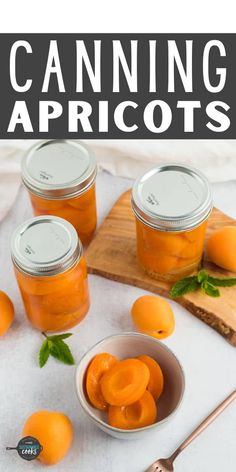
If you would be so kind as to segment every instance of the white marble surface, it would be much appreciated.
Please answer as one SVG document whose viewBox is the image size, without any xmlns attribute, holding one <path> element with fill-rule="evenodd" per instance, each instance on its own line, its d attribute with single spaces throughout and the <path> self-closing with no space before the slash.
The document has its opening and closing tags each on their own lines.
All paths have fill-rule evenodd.
<svg viewBox="0 0 236 472">
<path fill-rule="evenodd" d="M 15 322 L 9 332 L 0 342 L 0 470 L 6 472 L 16 472 L 43 470 L 44 466 L 34 462 L 26 463 L 13 451 L 5 452 L 5 446 L 14 445 L 18 442 L 23 424 L 28 415 L 39 409 L 51 409 L 60 410 L 68 414 L 74 425 L 75 436 L 72 448 L 64 461 L 49 469 L 58 472 L 89 472 L 95 470 L 99 472 L 142 472 L 157 457 L 168 455 L 202 418 L 236 386 L 236 350 L 216 333 L 173 302 L 176 324 L 175 334 L 164 342 L 176 353 L 184 367 L 186 378 L 186 392 L 181 411 L 161 432 L 154 433 L 147 441 L 123 442 L 110 438 L 90 424 L 81 410 L 76 397 L 74 385 L 74 367 L 64 366 L 51 359 L 41 371 L 37 364 L 37 354 L 42 341 L 42 335 L 32 328 L 26 318 L 14 278 L 9 254 L 9 240 L 13 230 L 18 224 L 31 215 L 31 210 L 25 191 L 21 189 L 17 202 L 0 227 L 0 288 L 6 291 L 14 301 L 16 312 Z M 70 340 L 70 345 L 77 360 L 93 344 L 107 335 L 132 329 L 129 311 L 134 300 L 145 292 L 139 289 L 110 281 L 91 275 L 89 279 L 92 302 L 90 312 L 84 321 L 73 330 L 74 335 Z M 183 472 L 234 472 L 236 461 L 235 439 L 236 435 L 236 402 L 200 437 L 190 446 L 176 462 L 176 471 Z M 97 192 L 98 196 L 99 222 L 103 219 L 120 193 L 130 186 L 130 181 L 104 174 L 98 176 Z M 236 183 L 230 182 L 226 184 L 215 184 L 214 189 L 215 204 L 236 218 Z"/>
</svg>

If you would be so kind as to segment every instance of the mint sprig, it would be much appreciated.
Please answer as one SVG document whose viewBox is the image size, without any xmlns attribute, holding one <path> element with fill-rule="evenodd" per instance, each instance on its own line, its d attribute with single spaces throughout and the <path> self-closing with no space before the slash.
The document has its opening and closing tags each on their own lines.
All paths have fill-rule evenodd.
<svg viewBox="0 0 236 472">
<path fill-rule="evenodd" d="M 236 285 L 236 278 L 217 278 L 209 276 L 208 279 L 209 282 L 214 284 L 215 286 L 224 287 L 230 287 Z"/>
<path fill-rule="evenodd" d="M 172 298 L 176 298 L 182 296 L 187 293 L 190 292 L 194 291 L 198 288 L 199 284 L 196 276 L 192 276 L 180 280 L 175 283 L 172 287 L 170 291 L 170 295 Z"/>
<path fill-rule="evenodd" d="M 218 288 L 207 280 L 201 283 L 201 288 L 205 294 L 206 294 L 212 297 L 218 297 L 220 296 L 220 292 Z"/>
<path fill-rule="evenodd" d="M 228 287 L 236 285 L 236 278 L 218 278 L 211 276 L 205 269 L 201 269 L 196 275 L 184 278 L 176 282 L 172 287 L 170 291 L 170 296 L 173 298 L 177 298 L 182 296 L 190 292 L 196 291 L 196 290 L 200 289 L 209 296 L 214 297 L 220 297 L 220 290 L 216 287 Z"/>
<path fill-rule="evenodd" d="M 42 333 L 46 339 L 44 341 L 40 349 L 39 356 L 39 366 L 42 368 L 47 362 L 50 355 L 55 358 L 59 361 L 65 364 L 70 365 L 76 364 L 75 363 L 73 356 L 68 345 L 63 340 L 70 337 L 73 333 L 66 333 L 52 336 L 48 336 L 44 333 Z"/>
</svg>

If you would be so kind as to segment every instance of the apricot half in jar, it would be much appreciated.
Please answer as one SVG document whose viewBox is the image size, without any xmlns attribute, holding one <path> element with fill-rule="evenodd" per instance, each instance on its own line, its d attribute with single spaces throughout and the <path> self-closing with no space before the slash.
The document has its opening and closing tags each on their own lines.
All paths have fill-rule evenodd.
<svg viewBox="0 0 236 472">
<path fill-rule="evenodd" d="M 51 211 L 60 209 L 61 208 L 64 206 L 64 201 L 62 200 L 57 199 L 53 200 L 41 198 L 42 197 L 36 196 L 31 194 L 30 196 L 32 204 L 36 209 L 45 213 L 46 212 L 50 214 Z"/>
<path fill-rule="evenodd" d="M 145 391 L 142 397 L 134 403 L 128 406 L 110 406 L 108 412 L 108 421 L 111 426 L 118 428 L 127 430 L 140 428 L 151 425 L 156 422 L 157 416 L 157 407 L 155 402 L 150 392 L 149 391 Z"/>
<path fill-rule="evenodd" d="M 69 292 L 69 290 L 74 288 L 75 284 L 78 280 L 82 280 L 87 277 L 87 272 L 86 263 L 84 257 L 82 257 L 77 266 L 72 268 L 65 272 L 51 277 L 45 277 L 33 276 L 22 273 L 18 270 L 15 270 L 17 280 L 22 291 L 29 294 L 34 295 L 44 295 L 58 292 L 59 291 L 65 291 Z"/>
<path fill-rule="evenodd" d="M 149 369 L 144 363 L 137 359 L 127 359 L 117 363 L 106 373 L 104 375 L 101 380 L 101 391 L 107 403 L 116 406 L 127 406 L 139 400 L 144 393 L 148 384 L 150 377 Z"/>
<path fill-rule="evenodd" d="M 168 301 L 160 297 L 152 295 L 146 295 L 137 299 L 132 306 L 131 313 L 133 321 L 138 330 L 144 333 L 159 339 L 165 338 L 172 334 L 174 330 L 175 326 L 175 321 L 173 312 L 171 306 Z"/>
<path fill-rule="evenodd" d="M 94 186 L 90 189 L 88 189 L 88 190 L 77 197 L 72 198 L 68 200 L 69 205 L 70 205 L 75 208 L 83 210 L 87 207 L 85 206 L 91 206 L 95 205 L 95 188 Z"/>
<path fill-rule="evenodd" d="M 158 251 L 158 253 L 161 253 L 174 256 L 178 256 L 179 253 L 185 249 L 188 243 L 181 233 L 170 233 L 158 231 L 156 231 L 151 234 L 149 234 L 150 239 L 153 238 L 153 244 Z"/>
<path fill-rule="evenodd" d="M 106 410 L 108 405 L 103 395 L 101 390 L 100 383 L 101 378 L 112 366 L 118 362 L 118 361 L 115 357 L 108 353 L 102 353 L 95 356 L 91 362 L 88 368 L 86 378 L 86 390 L 91 404 L 96 408 L 100 410 Z"/>
<path fill-rule="evenodd" d="M 168 274 L 175 270 L 178 266 L 180 259 L 179 257 L 171 255 L 159 254 L 158 253 L 155 257 L 154 255 L 150 253 L 150 254 L 147 253 L 139 256 L 145 261 L 145 265 L 153 270 L 150 270 L 158 273 L 161 274 Z"/>
</svg>

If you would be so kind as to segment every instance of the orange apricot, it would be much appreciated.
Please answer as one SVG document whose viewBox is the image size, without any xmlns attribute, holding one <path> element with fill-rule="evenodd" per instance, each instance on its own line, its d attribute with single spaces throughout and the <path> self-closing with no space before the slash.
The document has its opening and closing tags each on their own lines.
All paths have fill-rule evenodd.
<svg viewBox="0 0 236 472">
<path fill-rule="evenodd" d="M 100 385 L 100 381 L 102 377 L 112 366 L 118 362 L 118 361 L 115 357 L 108 353 L 102 353 L 95 356 L 89 365 L 86 376 L 86 390 L 91 404 L 96 408 L 100 410 L 106 410 L 108 406 L 106 401 L 103 396 Z"/>
<path fill-rule="evenodd" d="M 64 331 L 73 327 L 82 321 L 82 320 L 86 315 L 89 309 L 89 299 L 83 302 L 80 301 L 80 305 L 76 304 L 73 310 L 71 305 L 68 310 L 68 308 L 63 307 L 63 311 L 58 309 L 58 313 L 52 312 L 49 307 L 48 310 L 42 309 L 40 303 L 34 299 L 30 299 L 23 297 L 23 299 L 28 319 L 32 324 L 35 327 L 41 331 Z"/>
<path fill-rule="evenodd" d="M 58 212 L 57 210 L 52 211 L 52 214 L 56 216 L 58 216 L 68 221 L 76 228 L 78 224 L 79 218 L 79 214 L 78 210 L 75 209 L 68 205 L 66 200 L 65 199 L 63 207 L 60 208 Z"/>
<path fill-rule="evenodd" d="M 210 236 L 207 242 L 207 254 L 210 260 L 222 268 L 236 273 L 236 226 L 226 226 L 213 232 Z"/>
<path fill-rule="evenodd" d="M 64 313 L 66 315 L 72 312 L 77 312 L 79 307 L 88 299 L 88 291 L 86 286 L 82 282 L 76 284 L 73 291 L 71 287 L 69 292 L 57 292 L 43 296 L 41 299 L 41 309 L 45 311 L 55 315 Z"/>
<path fill-rule="evenodd" d="M 194 243 L 200 240 L 204 239 L 206 227 L 207 225 L 207 221 L 205 221 L 202 223 L 197 227 L 188 231 L 186 231 L 182 233 L 185 238 L 189 241 Z"/>
<path fill-rule="evenodd" d="M 71 223 L 76 229 L 81 240 L 83 244 L 87 244 L 90 240 L 94 231 L 95 232 L 97 219 L 96 214 L 96 207 L 90 207 L 86 210 L 87 209 L 80 210 L 67 204 L 58 210 L 51 210 L 51 214 L 65 219 Z"/>
<path fill-rule="evenodd" d="M 137 299 L 132 306 L 131 313 L 133 321 L 138 330 L 144 333 L 159 339 L 165 338 L 169 336 L 173 333 L 175 326 L 175 321 L 173 312 L 171 306 L 168 301 L 160 297 L 152 295 L 146 295 Z"/>
<path fill-rule="evenodd" d="M 149 370 L 150 374 L 150 378 L 149 382 L 147 386 L 147 390 L 151 393 L 155 401 L 157 401 L 162 393 L 164 386 L 164 379 L 162 371 L 160 365 L 152 358 L 146 355 L 142 355 L 138 357 L 139 360 L 146 364 Z"/>
<path fill-rule="evenodd" d="M 155 278 L 167 280 L 174 280 L 182 277 L 197 269 L 202 256 L 206 223 L 204 222 L 196 228 L 189 231 L 177 232 L 160 231 L 144 224 L 136 218 L 137 248 L 137 254 L 140 264 L 149 275 Z"/>
<path fill-rule="evenodd" d="M 145 427 L 155 423 L 157 416 L 157 407 L 155 402 L 150 392 L 149 391 L 145 391 L 142 397 L 134 403 L 130 405 L 126 406 L 110 406 L 108 412 L 108 423 L 112 426 L 121 429 L 125 429 L 127 430 Z"/>
<path fill-rule="evenodd" d="M 96 199 L 95 192 L 95 185 L 93 185 L 93 186 L 83 193 L 77 197 L 72 198 L 67 200 L 69 205 L 70 205 L 75 208 L 83 210 L 85 210 L 86 205 L 87 206 L 91 206 L 95 205 L 95 197 Z"/>
<path fill-rule="evenodd" d="M 158 251 L 159 253 L 163 253 L 169 255 L 178 256 L 181 251 L 183 251 L 187 247 L 188 243 L 184 237 L 183 238 L 182 233 L 169 232 L 164 232 L 152 229 L 153 228 L 148 228 L 148 231 L 150 231 L 150 235 L 152 239 L 152 242 L 158 247 Z"/>
<path fill-rule="evenodd" d="M 60 291 L 69 291 L 80 278 L 82 279 L 87 277 L 87 272 L 85 259 L 83 256 L 76 267 L 74 266 L 66 272 L 50 277 L 46 277 L 34 276 L 23 273 L 18 270 L 15 270 L 16 277 L 19 285 L 21 289 L 28 294 L 35 295 L 44 295 L 49 294 Z"/>
<path fill-rule="evenodd" d="M 2 291 L 0 291 L 0 336 L 3 336 L 7 332 L 11 325 L 13 321 L 14 317 L 14 307 L 12 302 L 6 293 Z"/>
<path fill-rule="evenodd" d="M 145 255 L 145 264 L 150 264 L 150 267 L 152 267 L 152 271 L 159 273 L 164 275 L 176 270 L 178 266 L 179 262 L 179 257 L 171 255 L 165 254 L 159 254 L 155 256 L 154 257 L 152 253 Z"/>
<path fill-rule="evenodd" d="M 89 308 L 89 298 L 87 276 L 86 263 L 83 256 L 78 263 L 67 271 L 57 275 L 49 277 L 35 277 L 21 272 L 15 268 L 16 276 L 24 303 L 27 316 L 34 326 L 42 331 L 52 331 L 68 329 L 79 323 L 85 316 Z"/>
<path fill-rule="evenodd" d="M 96 204 L 95 185 L 94 185 L 79 196 L 67 199 L 57 199 L 53 200 L 42 198 L 30 193 L 31 202 L 33 207 L 34 214 L 37 216 L 47 214 L 54 215 L 65 219 L 71 223 L 76 229 L 83 244 L 88 244 L 92 238 L 94 232 L 96 228 L 97 219 L 96 208 Z"/>
<path fill-rule="evenodd" d="M 144 363 L 137 359 L 127 359 L 117 363 L 108 370 L 108 372 L 103 375 L 101 379 L 101 391 L 107 403 L 116 406 L 124 406 L 129 405 L 139 400 L 144 393 L 148 384 L 150 376 L 149 369 Z"/>
<path fill-rule="evenodd" d="M 22 436 L 33 436 L 39 441 L 43 448 L 37 459 L 47 465 L 52 465 L 57 463 L 62 460 L 67 453 L 71 445 L 73 437 L 73 427 L 68 417 L 62 413 L 53 411 L 42 410 L 32 414 L 27 420 L 22 431 Z"/>
<path fill-rule="evenodd" d="M 50 212 L 54 210 L 58 210 L 59 208 L 63 207 L 64 203 L 64 201 L 63 200 L 55 199 L 47 199 L 31 194 L 30 193 L 31 202 L 34 209 L 36 209 L 39 213 L 43 214 L 47 213 L 50 214 Z"/>
</svg>

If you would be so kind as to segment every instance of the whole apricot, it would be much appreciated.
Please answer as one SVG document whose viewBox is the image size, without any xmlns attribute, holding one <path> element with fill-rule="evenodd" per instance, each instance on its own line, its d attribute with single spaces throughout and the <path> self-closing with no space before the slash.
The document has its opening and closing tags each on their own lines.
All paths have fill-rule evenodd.
<svg viewBox="0 0 236 472">
<path fill-rule="evenodd" d="M 42 410 L 32 414 L 26 421 L 22 432 L 22 436 L 32 436 L 37 439 L 43 448 L 37 459 L 47 465 L 52 465 L 57 463 L 62 460 L 68 451 L 71 445 L 73 437 L 73 427 L 68 417 L 60 412 Z"/>
<path fill-rule="evenodd" d="M 138 330 L 144 333 L 159 339 L 165 338 L 169 336 L 173 333 L 175 326 L 175 321 L 173 312 L 171 307 L 169 303 L 164 299 L 160 297 L 152 295 L 146 295 L 137 299 L 132 306 L 131 313 L 133 321 Z"/>
<path fill-rule="evenodd" d="M 14 307 L 12 302 L 6 293 L 2 291 L 0 291 L 0 336 L 2 336 L 7 332 L 11 325 L 13 321 L 14 317 Z"/>
<path fill-rule="evenodd" d="M 236 272 L 236 226 L 226 226 L 213 232 L 210 236 L 207 243 L 207 254 L 210 260 L 222 268 L 231 271 Z"/>
</svg>

